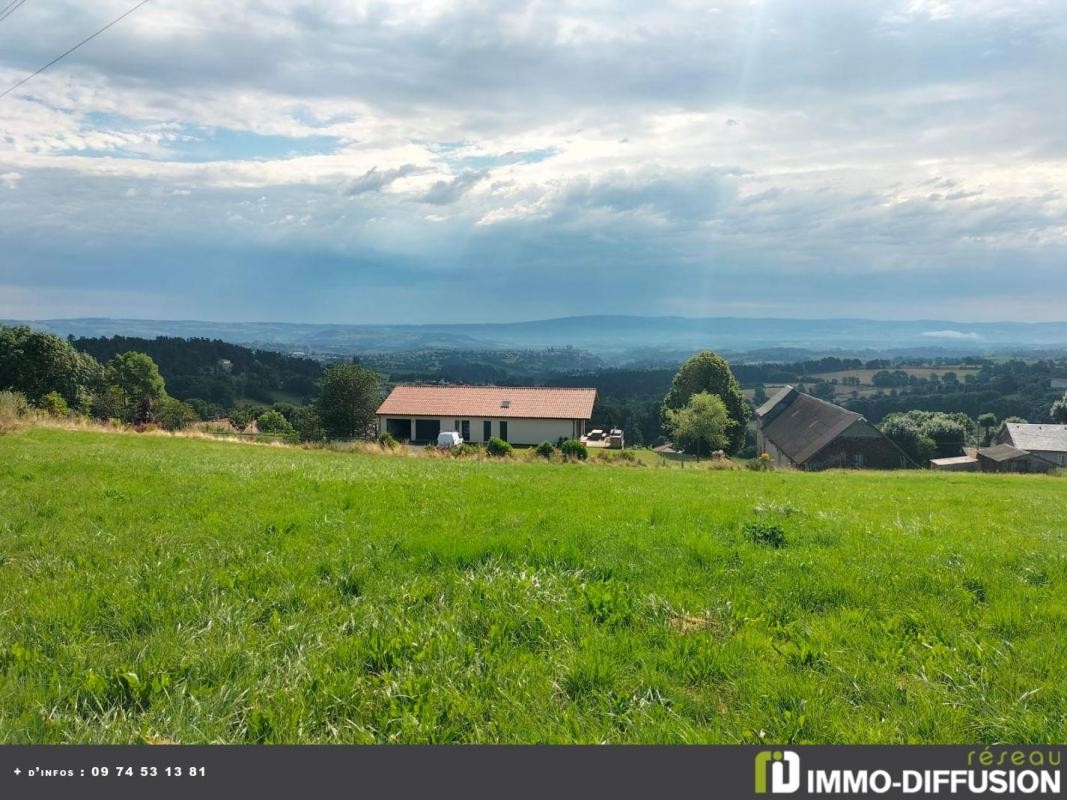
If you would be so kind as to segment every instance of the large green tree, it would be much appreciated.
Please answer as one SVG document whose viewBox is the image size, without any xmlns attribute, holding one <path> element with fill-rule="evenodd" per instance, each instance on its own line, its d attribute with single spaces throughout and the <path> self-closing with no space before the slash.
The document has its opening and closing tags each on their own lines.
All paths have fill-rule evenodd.
<svg viewBox="0 0 1067 800">
<path fill-rule="evenodd" d="M 716 396 L 722 401 L 729 419 L 733 424 L 729 427 L 726 448 L 731 453 L 735 452 L 743 445 L 746 425 L 749 418 L 749 407 L 744 397 L 739 383 L 725 360 L 714 352 L 704 351 L 693 356 L 684 363 L 674 378 L 662 405 L 663 423 L 667 428 L 669 411 L 679 411 L 685 407 L 693 395 L 703 392 Z"/>
<path fill-rule="evenodd" d="M 717 396 L 704 391 L 693 395 L 682 409 L 666 409 L 666 425 L 676 445 L 680 445 L 685 451 L 693 453 L 698 456 L 707 455 L 716 450 L 725 449 L 730 440 L 730 431 L 736 424 L 729 416 L 724 402 Z"/>
<path fill-rule="evenodd" d="M 318 405 L 319 416 L 323 428 L 328 436 L 336 438 L 347 438 L 373 436 L 376 410 L 381 401 L 381 381 L 378 373 L 355 364 L 338 364 L 327 369 L 324 374 Z"/>
<path fill-rule="evenodd" d="M 976 431 L 975 423 L 966 414 L 914 410 L 908 412 L 894 413 L 886 416 L 879 427 L 886 436 L 895 442 L 918 464 L 923 465 L 931 458 L 960 456 L 966 444 L 971 441 Z"/>
<path fill-rule="evenodd" d="M 45 396 L 53 392 L 61 396 L 66 403 L 80 411 L 86 411 L 93 395 L 102 389 L 104 370 L 92 356 L 77 351 L 69 342 L 54 335 L 32 330 L 26 326 L 0 326 L 0 390 L 8 389 L 22 393 L 31 402 L 39 405 Z"/>
<path fill-rule="evenodd" d="M 152 358 L 143 353 L 131 351 L 116 356 L 109 361 L 106 370 L 106 380 L 109 388 L 121 394 L 121 415 L 124 420 L 139 423 L 153 420 L 162 401 L 167 397 L 164 380 Z"/>
<path fill-rule="evenodd" d="M 916 464 L 925 466 L 929 460 L 937 456 L 938 447 L 937 442 L 923 431 L 921 424 L 907 414 L 899 413 L 888 415 L 879 427 L 884 434 L 907 454 L 910 459 Z"/>
</svg>

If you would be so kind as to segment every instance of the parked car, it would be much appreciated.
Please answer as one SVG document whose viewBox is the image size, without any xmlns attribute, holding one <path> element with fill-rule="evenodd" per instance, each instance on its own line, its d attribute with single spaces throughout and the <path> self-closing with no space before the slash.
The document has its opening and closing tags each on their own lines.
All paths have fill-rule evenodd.
<svg viewBox="0 0 1067 800">
<path fill-rule="evenodd" d="M 594 429 L 590 431 L 584 436 L 580 437 L 580 441 L 589 447 L 598 448 L 623 449 L 625 447 L 623 430 L 616 428 L 612 428 L 609 432 L 599 429 Z"/>
<path fill-rule="evenodd" d="M 464 440 L 457 431 L 446 431 L 444 432 L 440 432 L 437 438 L 437 446 L 440 448 L 450 448 L 462 444 Z"/>
</svg>

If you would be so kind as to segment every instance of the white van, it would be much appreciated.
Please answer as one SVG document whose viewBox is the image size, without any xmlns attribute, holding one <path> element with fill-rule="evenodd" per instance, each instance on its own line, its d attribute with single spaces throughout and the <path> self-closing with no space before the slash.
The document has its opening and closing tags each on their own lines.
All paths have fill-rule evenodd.
<svg viewBox="0 0 1067 800">
<path fill-rule="evenodd" d="M 463 439 L 457 431 L 446 431 L 444 432 L 440 432 L 437 438 L 437 447 L 442 448 L 449 448 L 463 444 Z"/>
</svg>

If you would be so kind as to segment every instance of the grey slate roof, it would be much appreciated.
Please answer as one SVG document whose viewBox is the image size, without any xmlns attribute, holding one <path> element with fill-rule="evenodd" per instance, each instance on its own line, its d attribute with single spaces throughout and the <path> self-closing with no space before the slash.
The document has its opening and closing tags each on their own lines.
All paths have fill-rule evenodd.
<svg viewBox="0 0 1067 800">
<path fill-rule="evenodd" d="M 979 456 L 998 462 L 1003 462 L 1012 460 L 1029 455 L 1028 452 L 1006 444 L 1001 444 L 987 448 L 983 448 L 978 451 Z"/>
<path fill-rule="evenodd" d="M 797 391 L 793 386 L 785 386 L 772 396 L 763 404 L 755 410 L 755 414 L 760 420 L 768 415 L 784 400 L 792 395 L 797 394 Z"/>
<path fill-rule="evenodd" d="M 1067 425 L 1006 423 L 1008 439 L 1016 448 L 1029 451 L 1067 452 Z"/>
<path fill-rule="evenodd" d="M 861 415 L 838 406 L 798 392 L 792 387 L 786 387 L 757 410 L 763 435 L 794 463 L 802 464 L 815 455 L 853 424 L 862 419 Z"/>
<path fill-rule="evenodd" d="M 1055 466 L 1054 462 L 1048 460 L 1037 454 L 1016 448 L 1006 444 L 1002 444 L 991 447 L 978 450 L 978 457 L 1001 463 L 1023 458 L 1046 463 Z"/>
</svg>

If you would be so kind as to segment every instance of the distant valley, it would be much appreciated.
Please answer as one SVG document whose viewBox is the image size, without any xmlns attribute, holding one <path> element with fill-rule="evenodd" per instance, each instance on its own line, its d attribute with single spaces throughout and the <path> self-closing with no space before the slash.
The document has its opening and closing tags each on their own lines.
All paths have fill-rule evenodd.
<svg viewBox="0 0 1067 800">
<path fill-rule="evenodd" d="M 1024 323 L 1016 322 L 966 323 L 939 320 L 883 321 L 857 319 L 765 319 L 714 317 L 700 318 L 619 316 L 586 316 L 512 323 L 389 325 L 184 321 L 94 318 L 37 320 L 26 323 L 64 337 L 126 336 L 152 338 L 157 336 L 200 337 L 318 357 L 429 350 L 459 351 L 575 347 L 617 364 L 676 362 L 695 350 L 708 348 L 750 360 L 787 361 L 822 355 L 912 356 L 1062 353 L 1067 350 L 1067 322 Z"/>
</svg>

